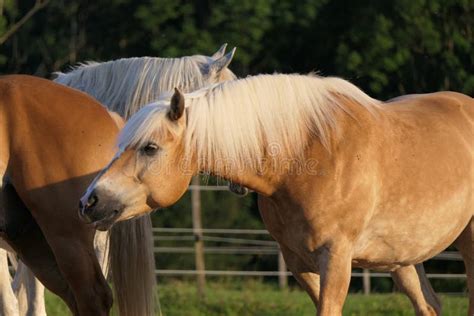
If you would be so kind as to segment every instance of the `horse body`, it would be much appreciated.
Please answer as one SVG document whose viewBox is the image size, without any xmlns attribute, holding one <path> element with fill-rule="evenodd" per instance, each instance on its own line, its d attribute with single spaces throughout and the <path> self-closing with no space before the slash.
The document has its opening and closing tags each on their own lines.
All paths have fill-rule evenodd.
<svg viewBox="0 0 474 316">
<path fill-rule="evenodd" d="M 2 235 L 41 281 L 54 292 L 64 299 L 75 315 L 107 315 L 112 303 L 111 292 L 105 281 L 93 249 L 94 226 L 85 226 L 77 216 L 75 200 L 85 185 L 114 153 L 114 139 L 118 129 L 113 119 L 102 106 L 83 93 L 77 92 L 46 80 L 24 76 L 6 76 L 0 79 L 0 89 L 3 97 L 0 107 L 2 126 L 2 154 L 0 160 L 8 167 L 4 171 L 11 184 L 9 189 L 4 186 L 2 194 Z M 24 205 L 10 205 L 17 202 L 12 199 L 17 193 Z M 51 251 L 50 257 L 42 253 L 46 248 Z M 84 151 L 84 156 L 77 155 L 76 150 Z M 34 219 L 28 219 L 29 209 Z M 44 110 L 47 103 L 49 112 Z"/>
<path fill-rule="evenodd" d="M 472 193 L 473 171 L 474 105 L 472 98 L 459 94 L 446 92 L 411 97 L 395 102 L 383 110 L 387 123 L 378 123 L 383 127 L 384 141 L 374 151 L 379 154 L 373 158 L 380 164 L 377 177 L 381 184 L 377 190 L 379 198 L 374 209 L 371 221 L 360 237 L 363 245 L 355 252 L 355 256 L 367 257 L 368 261 L 381 261 L 375 257 L 387 258 L 394 249 L 400 250 L 392 260 L 404 265 L 424 260 L 433 256 L 449 246 L 466 226 L 474 212 L 474 197 Z M 379 250 L 380 254 L 368 251 L 370 248 Z M 403 251 L 405 246 L 410 244 L 409 251 Z M 405 229 L 394 227 L 393 222 Z"/>
<path fill-rule="evenodd" d="M 107 153 L 113 153 L 113 146 L 101 148 L 110 144 L 113 139 L 112 134 L 118 130 L 116 124 L 105 108 L 99 106 L 93 99 L 82 93 L 74 93 L 71 104 L 81 104 L 81 107 L 71 106 L 56 101 L 46 93 L 42 93 L 43 85 L 48 86 L 45 80 L 36 79 L 28 76 L 14 75 L 2 77 L 3 85 L 2 94 L 12 96 L 2 102 L 2 111 L 7 122 L 4 127 L 3 135 L 8 135 L 9 143 L 3 148 L 9 148 L 9 156 L 26 157 L 34 152 L 32 162 L 25 159 L 8 159 L 9 180 L 25 194 L 33 194 L 43 187 L 45 182 L 56 183 L 80 176 L 96 172 L 96 165 L 106 162 L 107 158 L 94 155 L 77 156 L 76 149 L 92 152 L 102 150 L 107 157 Z M 33 199 L 53 204 L 57 202 L 69 207 L 76 206 L 67 196 L 63 196 L 64 192 L 52 192 L 59 195 L 53 200 L 48 197 L 37 196 Z M 71 95 L 71 90 L 57 84 L 51 84 L 52 90 L 63 99 Z M 95 140 L 91 143 L 78 142 L 71 146 L 71 141 L 80 137 L 91 138 L 95 136 Z M 36 139 L 47 139 L 56 146 L 43 150 L 38 150 L 45 145 Z M 59 164 L 54 170 L 43 168 L 49 164 Z M 112 132 L 97 135 L 95 128 L 104 130 Z M 75 162 L 69 166 L 62 164 L 64 160 Z M 87 119 L 94 116 L 98 118 L 92 122 Z M 22 91 L 29 91 L 29 94 L 22 94 Z M 45 104 L 48 104 L 48 111 L 45 111 Z M 27 201 L 34 206 L 35 201 Z M 15 101 L 21 98 L 21 103 Z M 41 82 L 40 88 L 36 85 Z M 47 124 L 48 128 L 43 127 Z"/>
<path fill-rule="evenodd" d="M 255 77 L 220 85 L 184 97 L 177 91 L 172 99 L 144 108 L 127 123 L 119 139 L 119 151 L 114 159 L 93 182 L 81 200 L 88 218 L 98 218 L 97 223 L 111 214 L 108 204 L 112 203 L 121 214 L 115 220 L 122 220 L 148 211 L 153 207 L 170 205 L 181 196 L 192 174 L 202 170 L 216 174 L 253 189 L 259 193 L 259 208 L 267 228 L 280 245 L 290 270 L 311 296 L 321 315 L 340 315 L 350 281 L 351 265 L 392 272 L 396 283 L 409 292 L 410 283 L 402 279 L 419 271 L 420 281 L 413 289 L 420 291 L 428 282 L 420 265 L 414 266 L 440 252 L 454 241 L 463 256 L 466 267 L 470 292 L 470 316 L 474 311 L 474 266 L 473 142 L 474 101 L 466 96 L 450 92 L 401 98 L 385 104 L 372 99 L 350 84 L 340 79 L 277 75 Z M 426 315 L 438 313 L 425 302 L 436 300 L 433 293 L 425 293 L 424 299 L 419 293 L 410 299 L 419 303 L 418 314 Z M 97 202 L 92 206 L 85 204 L 92 199 Z"/>
<path fill-rule="evenodd" d="M 473 212 L 472 189 L 472 174 L 466 172 L 473 164 L 472 145 L 468 140 L 474 138 L 472 123 L 474 109 L 472 99 L 459 94 L 439 93 L 408 98 L 383 107 L 375 119 L 359 108 L 356 118 L 363 129 L 353 123 L 353 118 L 344 115 L 339 120 L 341 139 L 336 141 L 331 153 L 325 152 L 318 141 L 306 153 L 307 157 L 316 157 L 318 161 L 318 172 L 311 177 L 306 174 L 285 177 L 283 188 L 279 186 L 278 193 L 268 197 L 260 196 L 261 211 L 269 229 L 274 231 L 276 238 L 295 251 L 306 245 L 306 251 L 314 252 L 334 237 L 346 234 L 353 244 L 353 262 L 355 266 L 373 269 L 394 270 L 400 267 L 418 263 L 430 258 L 450 245 L 466 226 Z M 285 223 L 278 223 L 276 214 L 285 219 Z M 471 118 L 467 120 L 463 112 L 471 111 Z M 356 114 L 357 105 L 350 110 Z M 284 226 L 286 230 L 280 232 L 279 226 Z M 271 204 L 279 206 L 275 211 Z"/>
<path fill-rule="evenodd" d="M 342 124 L 342 137 L 336 144 L 331 154 L 326 153 L 317 142 L 307 153 L 308 157 L 317 157 L 319 164 L 318 174 L 308 179 L 307 175 L 286 178 L 282 187 L 268 197 L 259 196 L 259 208 L 267 228 L 283 247 L 286 260 L 295 265 L 300 278 L 307 277 L 308 266 L 313 271 L 321 271 L 322 277 L 330 272 L 328 267 L 321 267 L 321 264 L 345 256 L 338 265 L 338 273 L 352 261 L 352 266 L 384 271 L 398 271 L 431 258 L 455 242 L 465 261 L 470 292 L 470 304 L 469 315 L 473 314 L 474 302 L 474 242 L 473 217 L 474 213 L 473 188 L 473 134 L 474 104 L 473 99 L 460 94 L 448 93 L 438 93 L 430 95 L 415 96 L 384 105 L 377 119 L 365 118 L 366 112 L 356 115 L 364 130 L 346 116 L 346 124 Z M 343 302 L 336 299 L 319 306 L 329 314 L 340 312 Z M 348 279 L 337 284 L 348 286 Z M 331 253 L 332 247 L 337 247 L 336 253 Z"/>
</svg>

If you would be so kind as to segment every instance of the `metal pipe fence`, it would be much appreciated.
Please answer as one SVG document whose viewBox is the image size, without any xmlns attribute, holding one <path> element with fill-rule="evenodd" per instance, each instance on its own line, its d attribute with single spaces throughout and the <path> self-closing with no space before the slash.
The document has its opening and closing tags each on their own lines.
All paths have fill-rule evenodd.
<svg viewBox="0 0 474 316">
<path fill-rule="evenodd" d="M 242 229 L 201 229 L 200 232 L 202 241 L 209 242 L 216 242 L 229 244 L 231 246 L 207 246 L 202 249 L 204 254 L 225 255 L 271 255 L 278 256 L 278 271 L 246 271 L 224 270 L 205 270 L 201 271 L 195 270 L 157 269 L 155 272 L 157 276 L 222 276 L 251 277 L 278 277 L 280 287 L 283 288 L 287 286 L 288 282 L 287 278 L 292 275 L 290 271 L 287 271 L 282 255 L 275 241 L 246 238 L 224 237 L 215 235 L 245 235 L 262 236 L 269 235 L 268 231 L 264 230 Z M 185 234 L 195 233 L 196 229 L 186 228 L 153 228 L 155 241 L 195 241 L 195 235 L 178 235 Z M 389 278 L 391 273 L 373 272 L 364 269 L 362 272 L 352 272 L 352 277 L 360 277 L 364 280 L 363 285 L 365 294 L 370 294 L 370 278 Z M 172 247 L 174 246 L 155 246 L 154 250 L 156 254 L 166 253 L 183 254 L 196 254 L 196 248 L 188 246 Z M 430 260 L 455 261 L 462 261 L 460 254 L 455 251 L 446 251 L 434 257 Z M 466 274 L 432 273 L 428 273 L 427 277 L 433 279 L 466 279 Z M 162 235 L 164 234 L 175 234 L 173 235 Z"/>
</svg>

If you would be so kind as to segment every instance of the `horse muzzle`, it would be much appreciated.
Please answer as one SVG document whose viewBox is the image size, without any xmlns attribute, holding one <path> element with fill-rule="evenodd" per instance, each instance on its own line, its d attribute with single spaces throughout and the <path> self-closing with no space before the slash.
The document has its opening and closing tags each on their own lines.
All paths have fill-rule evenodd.
<svg viewBox="0 0 474 316">
<path fill-rule="evenodd" d="M 78 214 L 80 219 L 87 224 L 93 225 L 95 229 L 102 230 L 107 230 L 115 223 L 122 213 L 123 207 L 113 202 L 105 202 L 110 199 L 108 199 L 101 194 L 100 200 L 98 195 L 94 190 L 88 195 L 87 200 L 81 199 L 79 203 L 79 210 Z"/>
</svg>

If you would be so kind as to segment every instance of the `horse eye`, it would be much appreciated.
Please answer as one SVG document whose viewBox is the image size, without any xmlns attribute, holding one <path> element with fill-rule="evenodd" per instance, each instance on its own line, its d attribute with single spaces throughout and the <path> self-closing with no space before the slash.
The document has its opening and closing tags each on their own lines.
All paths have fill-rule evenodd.
<svg viewBox="0 0 474 316">
<path fill-rule="evenodd" d="M 148 156 L 152 156 L 155 155 L 159 148 L 156 144 L 152 143 L 149 143 L 143 147 L 142 150 L 143 153 Z"/>
</svg>

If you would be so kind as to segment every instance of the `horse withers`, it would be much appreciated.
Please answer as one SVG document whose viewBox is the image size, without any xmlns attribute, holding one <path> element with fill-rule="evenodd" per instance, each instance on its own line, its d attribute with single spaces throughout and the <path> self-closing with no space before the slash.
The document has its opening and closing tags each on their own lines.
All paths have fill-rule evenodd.
<svg viewBox="0 0 474 316">
<path fill-rule="evenodd" d="M 129 120 L 119 138 L 119 150 L 109 164 L 92 183 L 81 200 L 83 217 L 97 224 L 125 220 L 174 203 L 184 194 L 192 175 L 200 171 L 210 172 L 255 190 L 259 195 L 259 208 L 267 228 L 280 245 L 289 268 L 314 301 L 320 315 L 340 315 L 347 294 L 352 266 L 391 272 L 401 277 L 414 271 L 414 266 L 432 257 L 453 243 L 458 247 L 466 266 L 469 294 L 469 315 L 474 314 L 474 213 L 473 174 L 474 100 L 468 96 L 452 92 L 408 96 L 385 103 L 371 98 L 348 82 L 337 78 L 291 75 L 262 75 L 222 84 L 184 96 L 178 90 L 169 101 L 162 101 L 145 107 Z M 426 304 L 416 313 L 426 315 L 434 313 Z"/>
</svg>

